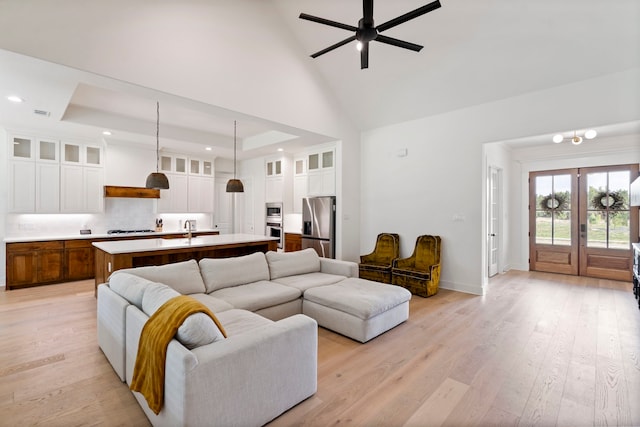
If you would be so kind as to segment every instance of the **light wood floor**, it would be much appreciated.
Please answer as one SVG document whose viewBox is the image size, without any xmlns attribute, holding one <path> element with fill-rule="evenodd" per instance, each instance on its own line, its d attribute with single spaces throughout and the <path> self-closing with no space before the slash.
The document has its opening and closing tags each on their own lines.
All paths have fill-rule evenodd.
<svg viewBox="0 0 640 427">
<path fill-rule="evenodd" d="M 511 272 L 491 280 L 486 296 L 481 297 L 443 290 L 430 299 L 412 298 L 409 321 L 364 345 L 328 331 L 319 330 L 319 392 L 272 422 L 270 426 L 325 426 L 329 425 L 394 426 L 538 425 L 543 426 L 640 425 L 640 314 L 629 283 L 539 273 Z M 98 347 L 96 339 L 96 311 L 92 280 L 0 293 L 0 425 L 35 425 L 58 426 L 81 425 L 149 425 L 126 385 L 120 382 Z"/>
</svg>

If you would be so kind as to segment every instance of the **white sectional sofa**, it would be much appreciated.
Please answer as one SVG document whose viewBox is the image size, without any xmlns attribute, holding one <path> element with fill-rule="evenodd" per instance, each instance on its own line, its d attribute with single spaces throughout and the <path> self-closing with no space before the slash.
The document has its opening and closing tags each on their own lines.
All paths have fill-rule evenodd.
<svg viewBox="0 0 640 427">
<path fill-rule="evenodd" d="M 407 320 L 410 293 L 402 288 L 358 279 L 358 267 L 356 263 L 318 257 L 313 249 L 289 253 L 267 252 L 232 258 L 194 260 L 167 265 L 119 270 L 112 274 L 108 283 L 98 286 L 97 328 L 99 345 L 121 380 L 131 383 L 141 330 L 149 317 L 165 300 L 180 294 L 189 295 L 203 303 L 215 314 L 227 333 L 227 338 L 219 339 L 207 325 L 212 320 L 201 312 L 186 320 L 167 349 L 164 407 L 157 415 L 150 410 L 143 396 L 133 393 L 153 425 L 226 426 L 263 425 L 317 391 L 317 324 L 364 342 Z M 310 305 L 305 299 L 305 293 L 310 297 L 317 292 Z M 311 316 L 304 314 L 308 304 Z"/>
</svg>

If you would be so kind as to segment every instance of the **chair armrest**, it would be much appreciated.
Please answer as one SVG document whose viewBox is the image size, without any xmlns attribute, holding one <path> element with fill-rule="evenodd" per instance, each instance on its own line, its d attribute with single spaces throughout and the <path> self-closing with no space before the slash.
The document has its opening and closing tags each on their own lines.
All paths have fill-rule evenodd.
<svg viewBox="0 0 640 427">
<path fill-rule="evenodd" d="M 412 256 L 408 258 L 403 258 L 395 259 L 393 262 L 393 268 L 405 269 L 408 268 L 413 268 L 415 264 L 415 260 Z"/>
<path fill-rule="evenodd" d="M 371 253 L 369 254 L 361 255 L 360 258 L 360 263 L 370 263 L 375 260 L 375 253 Z"/>
<path fill-rule="evenodd" d="M 358 277 L 359 271 L 358 264 L 354 262 L 348 261 L 339 260 L 327 258 L 320 258 L 320 271 L 325 273 L 344 276 L 349 277 Z"/>
</svg>

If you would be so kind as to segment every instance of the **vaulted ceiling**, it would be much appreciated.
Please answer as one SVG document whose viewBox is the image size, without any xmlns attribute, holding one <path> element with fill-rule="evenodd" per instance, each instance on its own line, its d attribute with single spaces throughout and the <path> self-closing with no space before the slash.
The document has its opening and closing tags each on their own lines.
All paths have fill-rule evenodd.
<svg viewBox="0 0 640 427">
<path fill-rule="evenodd" d="M 245 146 L 240 158 L 266 154 L 281 146 L 290 152 L 339 137 L 332 127 L 313 124 L 325 119 L 307 104 L 322 103 L 347 127 L 357 132 L 508 98 L 640 67 L 640 2 L 632 0 L 605 2 L 598 0 L 441 0 L 442 8 L 388 30 L 385 35 L 425 46 L 419 53 L 375 42 L 370 45 L 369 68 L 362 71 L 354 42 L 314 59 L 308 56 L 351 35 L 347 31 L 298 19 L 301 12 L 356 26 L 362 14 L 362 2 L 355 0 L 235 0 L 131 1 L 67 0 L 4 0 L 0 6 L 0 125 L 21 128 L 58 128 L 66 132 L 93 135 L 107 128 L 113 132 L 112 139 L 147 144 L 155 142 L 155 101 L 161 99 L 161 133 L 169 145 L 176 144 L 193 150 L 212 145 L 216 154 L 229 157 L 234 118 L 239 121 L 239 135 Z M 376 25 L 426 4 L 428 0 L 378 0 L 373 3 Z M 3 98 L 14 92 L 27 100 L 22 106 L 11 105 Z M 299 109 L 308 116 L 290 120 L 286 117 Z M 49 117 L 33 115 L 33 109 L 48 111 Z M 286 93 L 279 84 L 290 84 L 294 93 Z M 300 106 L 286 105 L 297 99 Z M 206 93 L 211 86 L 216 94 Z"/>
</svg>

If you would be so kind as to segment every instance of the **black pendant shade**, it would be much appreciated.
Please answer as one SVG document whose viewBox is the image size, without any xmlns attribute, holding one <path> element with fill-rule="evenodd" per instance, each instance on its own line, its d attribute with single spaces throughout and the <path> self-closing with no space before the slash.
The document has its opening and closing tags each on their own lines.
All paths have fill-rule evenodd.
<svg viewBox="0 0 640 427">
<path fill-rule="evenodd" d="M 226 188 L 226 192 L 232 192 L 230 193 L 240 192 L 244 192 L 244 190 L 243 183 L 238 179 L 230 179 L 227 183 Z"/>
<path fill-rule="evenodd" d="M 146 180 L 146 188 L 155 189 L 169 189 L 169 182 L 167 176 L 164 174 L 159 172 L 159 102 L 157 102 L 157 111 L 156 134 L 156 172 L 149 174 Z"/>
<path fill-rule="evenodd" d="M 164 173 L 155 172 L 150 174 L 149 174 L 146 180 L 146 188 L 153 189 L 169 189 L 169 182 L 167 177 Z"/>
</svg>

